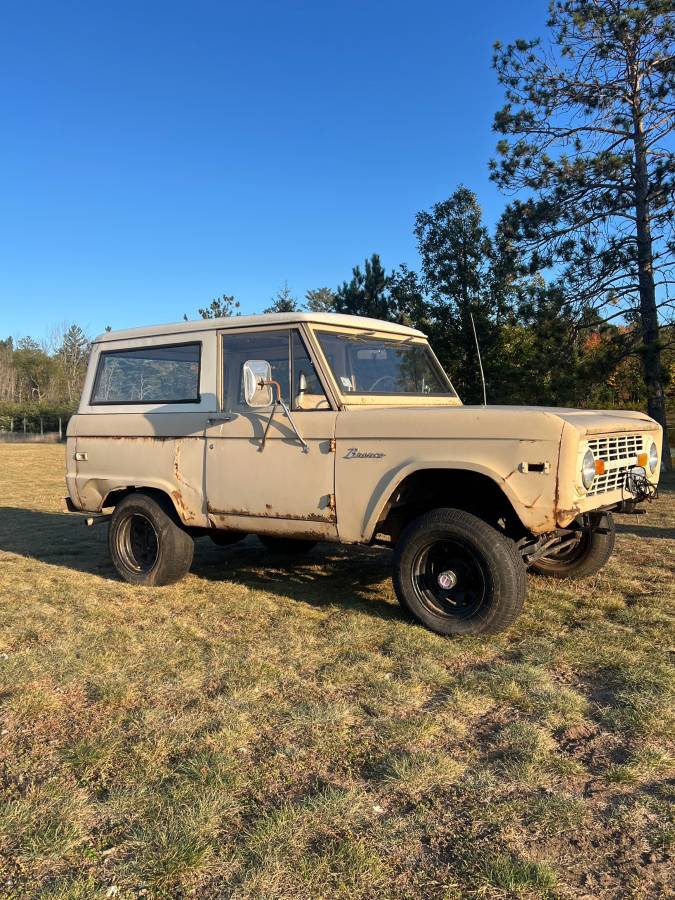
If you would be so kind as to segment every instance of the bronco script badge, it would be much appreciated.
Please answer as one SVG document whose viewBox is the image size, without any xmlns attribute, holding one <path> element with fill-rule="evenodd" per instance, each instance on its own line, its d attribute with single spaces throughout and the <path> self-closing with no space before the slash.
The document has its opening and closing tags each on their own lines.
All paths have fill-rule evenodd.
<svg viewBox="0 0 675 900">
<path fill-rule="evenodd" d="M 386 455 L 381 452 L 359 451 L 358 448 L 349 448 L 343 458 L 348 459 L 362 458 L 365 459 L 378 459 L 382 458 Z"/>
</svg>

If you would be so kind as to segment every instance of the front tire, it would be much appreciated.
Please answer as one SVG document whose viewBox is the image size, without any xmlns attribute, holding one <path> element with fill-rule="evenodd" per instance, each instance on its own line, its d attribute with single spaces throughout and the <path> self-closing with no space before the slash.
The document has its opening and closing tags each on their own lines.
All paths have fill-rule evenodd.
<svg viewBox="0 0 675 900">
<path fill-rule="evenodd" d="M 602 531 L 587 529 L 581 532 L 579 541 L 572 547 L 539 559 L 531 565 L 531 570 L 540 575 L 563 579 L 575 579 L 590 576 L 602 569 L 612 555 L 615 543 L 615 523 L 611 513 L 606 513 L 601 520 Z"/>
<path fill-rule="evenodd" d="M 433 631 L 445 635 L 492 634 L 508 628 L 521 612 L 527 588 L 526 569 L 514 542 L 479 518 L 462 510 L 442 508 L 424 514 L 409 524 L 402 533 L 395 546 L 393 584 L 399 602 L 414 618 Z"/>
<path fill-rule="evenodd" d="M 167 585 L 177 582 L 190 570 L 195 546 L 192 537 L 179 525 L 174 516 L 150 496 L 140 493 L 134 493 L 123 498 L 112 514 L 108 535 L 108 546 L 113 563 L 120 576 L 131 584 L 154 586 Z"/>
</svg>

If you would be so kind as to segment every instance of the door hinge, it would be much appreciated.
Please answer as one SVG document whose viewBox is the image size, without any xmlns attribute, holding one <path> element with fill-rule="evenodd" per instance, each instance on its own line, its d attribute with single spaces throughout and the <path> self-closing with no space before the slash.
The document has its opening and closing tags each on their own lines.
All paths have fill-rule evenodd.
<svg viewBox="0 0 675 900">
<path fill-rule="evenodd" d="M 336 441 L 335 437 L 330 439 L 329 450 L 330 452 L 335 453 L 336 451 Z"/>
<path fill-rule="evenodd" d="M 327 506 L 330 511 L 335 511 L 336 507 L 336 499 L 335 494 L 329 494 L 328 497 L 328 502 Z"/>
</svg>

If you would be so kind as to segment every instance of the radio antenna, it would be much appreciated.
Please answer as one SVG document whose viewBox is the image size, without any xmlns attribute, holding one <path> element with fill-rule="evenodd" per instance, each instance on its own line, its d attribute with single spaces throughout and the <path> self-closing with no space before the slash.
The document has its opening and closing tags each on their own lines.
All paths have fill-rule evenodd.
<svg viewBox="0 0 675 900">
<path fill-rule="evenodd" d="M 487 406 L 486 384 L 484 375 L 479 344 L 473 313 L 471 311 L 470 314 L 475 342 L 482 383 L 483 395 L 484 401 L 483 405 Z"/>
</svg>

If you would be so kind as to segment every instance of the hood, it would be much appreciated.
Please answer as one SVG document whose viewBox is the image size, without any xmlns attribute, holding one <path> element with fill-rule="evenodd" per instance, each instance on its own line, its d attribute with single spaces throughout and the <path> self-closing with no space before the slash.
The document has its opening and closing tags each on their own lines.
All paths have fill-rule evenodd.
<svg viewBox="0 0 675 900">
<path fill-rule="evenodd" d="M 472 406 L 467 408 L 478 410 L 499 410 L 518 416 L 519 412 L 536 413 L 543 413 L 555 416 L 572 426 L 582 434 L 607 434 L 640 431 L 658 431 L 658 424 L 645 413 L 639 411 L 625 410 L 599 410 L 530 406 L 500 406 L 490 407 Z"/>
<path fill-rule="evenodd" d="M 397 438 L 468 438 L 506 440 L 558 440 L 565 424 L 575 429 L 579 435 L 607 435 L 631 432 L 659 431 L 659 425 L 643 412 L 615 410 L 591 410 L 530 406 L 469 406 L 427 407 L 371 406 L 349 407 L 338 416 L 337 431 L 338 436 Z"/>
</svg>

